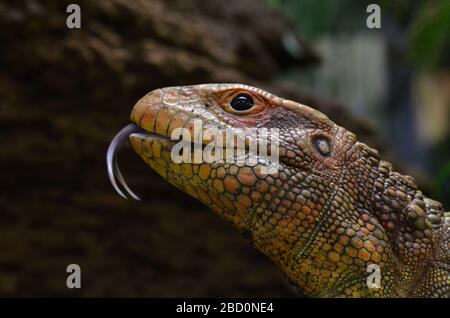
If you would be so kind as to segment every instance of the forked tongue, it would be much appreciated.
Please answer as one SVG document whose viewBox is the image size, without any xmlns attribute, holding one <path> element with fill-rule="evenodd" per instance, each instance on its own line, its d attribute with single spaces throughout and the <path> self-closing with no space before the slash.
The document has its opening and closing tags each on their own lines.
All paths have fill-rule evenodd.
<svg viewBox="0 0 450 318">
<path fill-rule="evenodd" d="M 115 136 L 111 142 L 108 148 L 106 157 L 107 167 L 108 176 L 110 181 L 117 193 L 126 199 L 131 198 L 137 200 L 141 200 L 128 186 L 125 181 L 120 171 L 118 163 L 117 155 L 119 151 L 128 140 L 129 135 L 133 133 L 137 133 L 142 132 L 142 129 L 134 123 L 130 123 L 119 131 Z"/>
</svg>

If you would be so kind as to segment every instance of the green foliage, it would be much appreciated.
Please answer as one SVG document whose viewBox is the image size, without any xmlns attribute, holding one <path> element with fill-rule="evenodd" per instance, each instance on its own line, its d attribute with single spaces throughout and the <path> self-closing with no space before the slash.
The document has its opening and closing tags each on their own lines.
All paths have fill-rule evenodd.
<svg viewBox="0 0 450 318">
<path fill-rule="evenodd" d="M 437 191 L 438 194 L 443 202 L 444 206 L 448 206 L 449 203 L 450 205 L 450 160 L 448 160 L 439 170 L 434 181 L 434 186 Z"/>
<path fill-rule="evenodd" d="M 411 44 L 410 57 L 418 64 L 423 67 L 433 68 L 449 61 L 443 61 L 442 59 L 446 58 L 446 50 L 450 48 L 449 44 L 450 40 L 450 1 L 443 1 L 433 7 L 428 6 L 423 8 L 422 13 L 413 24 L 411 28 Z"/>
<path fill-rule="evenodd" d="M 379 1 L 383 16 L 389 16 L 405 27 L 412 23 L 408 31 L 409 35 L 410 47 L 408 51 L 408 57 L 417 65 L 430 68 L 441 66 L 446 63 L 446 51 L 450 49 L 450 1 L 446 0 L 440 1 L 428 1 L 421 3 L 413 3 L 408 0 L 386 1 Z M 367 14 L 366 9 L 369 4 L 378 1 L 365 0 L 336 0 L 332 1 L 326 0 L 266 0 L 271 6 L 278 9 L 292 19 L 297 32 L 309 40 L 313 40 L 319 36 L 324 34 L 360 29 L 365 29 Z"/>
<path fill-rule="evenodd" d="M 320 0 L 267 0 L 270 5 L 280 10 L 291 18 L 295 25 L 298 32 L 302 35 L 311 40 L 324 33 L 329 33 L 338 30 L 354 29 L 365 26 L 366 18 L 366 8 L 370 1 L 342 0 L 338 1 Z"/>
</svg>

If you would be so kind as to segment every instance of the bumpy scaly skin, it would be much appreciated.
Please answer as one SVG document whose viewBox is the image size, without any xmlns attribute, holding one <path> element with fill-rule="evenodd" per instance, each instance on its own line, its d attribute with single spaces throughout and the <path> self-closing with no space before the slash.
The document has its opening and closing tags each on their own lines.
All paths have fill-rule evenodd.
<svg viewBox="0 0 450 318">
<path fill-rule="evenodd" d="M 229 221 L 250 239 L 257 248 L 273 260 L 294 284 L 310 296 L 331 297 L 448 297 L 450 289 L 449 214 L 445 213 L 441 204 L 423 196 L 412 177 L 402 175 L 392 170 L 391 164 L 380 159 L 376 151 L 357 141 L 355 135 L 334 123 L 321 113 L 309 107 L 277 97 L 260 89 L 238 84 L 208 84 L 202 85 L 158 89 L 144 96 L 135 106 L 130 119 L 145 130 L 168 136 L 178 127 L 192 128 L 194 119 L 202 119 L 204 127 L 263 127 L 280 129 L 280 166 L 277 172 L 268 175 L 260 172 L 264 160 L 253 166 L 229 163 L 174 164 L 170 154 L 174 141 L 132 134 L 129 139 L 135 151 L 166 180 L 210 207 L 213 211 Z M 241 113 L 233 111 L 229 104 L 233 97 L 242 92 L 252 95 L 256 105 L 249 111 Z M 378 264 L 381 270 L 381 288 L 367 288 L 368 264 Z M 331 153 L 324 155 L 313 144 L 318 138 L 328 141 Z"/>
</svg>

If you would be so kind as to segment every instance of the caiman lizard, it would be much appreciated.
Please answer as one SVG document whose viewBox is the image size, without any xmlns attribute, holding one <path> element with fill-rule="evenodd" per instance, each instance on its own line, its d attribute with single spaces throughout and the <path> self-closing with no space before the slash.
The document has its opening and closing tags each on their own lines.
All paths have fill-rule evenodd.
<svg viewBox="0 0 450 318">
<path fill-rule="evenodd" d="M 131 123 L 116 135 L 108 151 L 108 167 L 111 181 L 121 195 L 138 198 L 127 186 L 117 166 L 116 155 L 119 146 L 128 140 L 137 154 L 162 177 L 178 188 L 204 203 L 213 211 L 229 221 L 263 253 L 279 266 L 291 282 L 307 296 L 316 297 L 449 297 L 450 289 L 450 216 L 440 203 L 424 196 L 412 177 L 398 174 L 389 162 L 381 160 L 377 151 L 358 141 L 355 135 L 331 121 L 327 116 L 310 107 L 278 97 L 261 89 L 240 84 L 205 84 L 189 86 L 171 87 L 153 90 L 138 101 L 131 113 Z M 195 120 L 201 120 L 203 127 L 214 127 L 219 130 L 227 128 L 277 128 L 279 132 L 279 166 L 273 173 L 262 173 L 263 159 L 252 165 L 225 162 L 175 163 L 171 157 L 171 150 L 178 141 L 169 139 L 175 128 L 185 127 L 191 131 Z M 374 265 L 379 268 L 381 287 L 369 288 L 367 282 L 367 267 Z"/>
</svg>

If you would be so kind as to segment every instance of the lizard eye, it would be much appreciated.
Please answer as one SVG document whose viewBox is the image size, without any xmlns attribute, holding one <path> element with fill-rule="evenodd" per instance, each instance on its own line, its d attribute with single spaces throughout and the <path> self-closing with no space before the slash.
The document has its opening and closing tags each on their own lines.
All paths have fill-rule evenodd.
<svg viewBox="0 0 450 318">
<path fill-rule="evenodd" d="M 268 103 L 263 96 L 251 92 L 243 91 L 230 90 L 222 92 L 218 97 L 217 100 L 224 111 L 234 115 L 241 116 L 252 116 L 261 113 L 265 110 L 268 105 Z"/>
<path fill-rule="evenodd" d="M 236 111 L 245 111 L 250 109 L 254 106 L 254 102 L 252 97 L 250 95 L 241 93 L 233 98 L 230 103 L 230 106 Z"/>
</svg>

